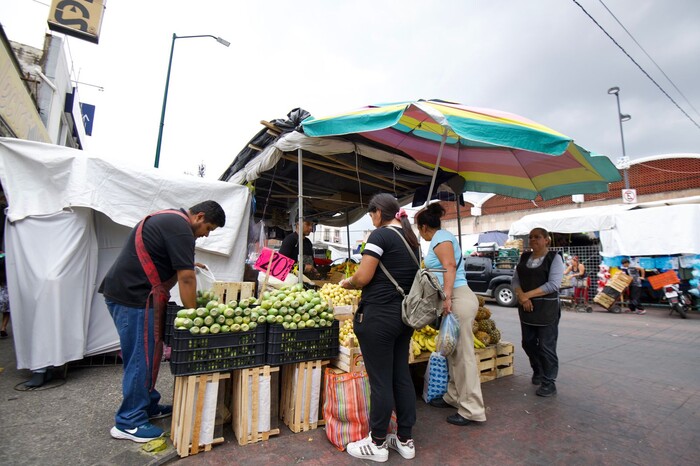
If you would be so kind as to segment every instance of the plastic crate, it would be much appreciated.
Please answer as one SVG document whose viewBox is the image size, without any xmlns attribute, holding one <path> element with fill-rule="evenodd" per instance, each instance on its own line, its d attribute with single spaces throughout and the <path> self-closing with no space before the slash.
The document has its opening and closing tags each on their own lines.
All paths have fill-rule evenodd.
<svg viewBox="0 0 700 466">
<path fill-rule="evenodd" d="M 654 290 L 658 290 L 668 285 L 676 284 L 680 283 L 680 279 L 674 270 L 669 270 L 663 273 L 651 276 L 646 277 L 651 286 Z"/>
<path fill-rule="evenodd" d="M 166 316 L 163 342 L 168 346 L 172 346 L 172 342 L 171 342 L 174 329 L 174 320 L 178 311 L 184 308 L 180 306 L 173 302 L 169 302 L 166 309 Z"/>
<path fill-rule="evenodd" d="M 282 325 L 274 324 L 268 327 L 266 363 L 270 365 L 278 365 L 313 360 L 337 358 L 339 351 L 339 321 L 335 319 L 330 327 L 315 328 L 307 329 L 285 330 Z"/>
<path fill-rule="evenodd" d="M 172 340 L 172 350 L 170 362 L 171 373 L 177 376 L 229 371 L 237 369 L 260 366 L 265 364 L 266 333 L 266 325 L 258 325 L 255 329 L 246 332 L 224 333 L 200 335 L 193 335 L 187 330 L 174 330 Z"/>
</svg>

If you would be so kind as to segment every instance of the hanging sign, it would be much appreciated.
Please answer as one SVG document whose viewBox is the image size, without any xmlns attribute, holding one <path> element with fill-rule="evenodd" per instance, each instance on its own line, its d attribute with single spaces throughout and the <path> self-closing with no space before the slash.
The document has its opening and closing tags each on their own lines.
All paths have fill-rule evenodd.
<svg viewBox="0 0 700 466">
<path fill-rule="evenodd" d="M 48 25 L 49 29 L 92 42 L 98 43 L 103 18 L 105 9 L 105 0 L 53 0 L 49 12 Z"/>
<path fill-rule="evenodd" d="M 295 261 L 269 248 L 263 248 L 257 260 L 254 265 L 255 269 L 265 273 L 281 281 L 284 281 L 292 268 L 293 268 Z"/>
</svg>

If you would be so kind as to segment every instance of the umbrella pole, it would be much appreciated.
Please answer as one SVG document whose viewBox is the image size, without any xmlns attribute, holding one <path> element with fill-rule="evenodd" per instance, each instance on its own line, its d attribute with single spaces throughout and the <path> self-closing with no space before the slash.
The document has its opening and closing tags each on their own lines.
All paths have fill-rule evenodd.
<svg viewBox="0 0 700 466">
<path fill-rule="evenodd" d="M 443 133 L 434 171 L 431 182 L 426 201 L 424 207 L 428 205 L 431 199 L 434 186 L 441 159 L 443 151 L 444 146 L 447 138 L 448 128 L 444 128 L 444 132 Z"/>
<path fill-rule="evenodd" d="M 297 232 L 298 236 L 298 250 L 299 254 L 298 259 L 298 283 L 303 283 L 303 272 L 304 268 L 303 261 L 303 242 L 304 244 L 303 230 L 303 172 L 302 149 L 300 147 L 298 150 L 298 227 L 299 227 Z"/>
<path fill-rule="evenodd" d="M 460 202 L 459 202 L 461 198 L 461 192 L 456 198 L 457 221 L 458 239 L 461 253 L 463 254 L 462 243 L 461 217 Z"/>
<path fill-rule="evenodd" d="M 352 260 L 351 259 L 352 252 L 350 242 L 350 232 L 349 213 L 349 209 L 345 211 L 346 219 L 346 225 L 347 239 L 348 257 L 348 261 Z"/>
</svg>

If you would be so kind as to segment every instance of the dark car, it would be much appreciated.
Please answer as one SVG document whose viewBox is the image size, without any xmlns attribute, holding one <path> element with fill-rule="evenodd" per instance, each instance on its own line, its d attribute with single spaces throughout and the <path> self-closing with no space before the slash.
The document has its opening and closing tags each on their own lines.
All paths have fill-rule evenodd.
<svg viewBox="0 0 700 466">
<path fill-rule="evenodd" d="M 511 283 L 514 270 L 512 264 L 494 264 L 494 261 L 489 257 L 473 256 L 464 257 L 466 277 L 470 288 L 475 294 L 484 296 L 495 299 L 500 306 L 513 307 L 518 303 L 513 289 Z"/>
</svg>

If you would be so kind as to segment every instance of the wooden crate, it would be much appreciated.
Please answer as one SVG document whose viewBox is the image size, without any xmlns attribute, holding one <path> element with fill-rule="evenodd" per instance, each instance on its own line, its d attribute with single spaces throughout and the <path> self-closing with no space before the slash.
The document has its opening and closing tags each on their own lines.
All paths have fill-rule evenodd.
<svg viewBox="0 0 700 466">
<path fill-rule="evenodd" d="M 410 345 L 409 348 L 409 364 L 415 364 L 419 363 L 426 362 L 429 360 L 431 353 L 430 351 L 422 351 L 419 356 L 415 356 L 411 350 Z"/>
<path fill-rule="evenodd" d="M 232 406 L 232 427 L 239 444 L 244 445 L 268 440 L 270 436 L 279 434 L 278 417 L 279 367 L 266 366 L 233 371 Z M 269 377 L 268 387 L 264 387 L 261 377 Z M 262 430 L 263 420 L 269 418 L 266 430 Z M 268 408 L 267 413 L 260 413 L 267 403 Z"/>
<path fill-rule="evenodd" d="M 490 345 L 485 348 L 475 349 L 475 353 L 480 374 L 480 379 L 481 383 L 487 382 L 492 380 L 514 374 L 514 347 L 512 343 L 506 342 L 501 342 L 495 345 Z"/>
<path fill-rule="evenodd" d="M 359 347 L 351 347 L 351 348 L 341 345 L 339 348 L 339 353 L 338 358 L 331 359 L 331 365 L 340 369 L 345 372 L 358 372 L 365 371 L 363 357 Z"/>
<path fill-rule="evenodd" d="M 322 413 L 323 371 L 323 366 L 328 365 L 329 361 L 315 360 L 317 361 L 306 361 L 282 366 L 282 374 L 280 408 L 280 418 L 294 433 L 316 429 L 319 425 L 323 425 Z M 314 391 L 312 387 L 318 387 L 318 400 L 313 397 Z M 317 416 L 312 416 L 314 409 Z"/>
<path fill-rule="evenodd" d="M 625 273 L 621 272 L 617 272 L 605 285 L 617 291 L 622 292 L 631 284 L 633 279 Z"/>
<path fill-rule="evenodd" d="M 250 282 L 220 282 L 216 281 L 212 288 L 214 292 L 219 298 L 219 303 L 227 303 L 233 300 L 239 301 L 243 299 L 249 298 L 254 296 L 255 288 L 256 283 Z"/>
<path fill-rule="evenodd" d="M 197 454 L 200 450 L 209 451 L 213 445 L 224 442 L 222 434 L 218 435 L 215 431 L 217 406 L 224 397 L 224 391 L 219 389 L 220 381 L 230 378 L 230 373 L 216 373 L 175 377 L 171 431 L 170 437 L 179 456 L 184 457 Z"/>
</svg>

